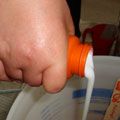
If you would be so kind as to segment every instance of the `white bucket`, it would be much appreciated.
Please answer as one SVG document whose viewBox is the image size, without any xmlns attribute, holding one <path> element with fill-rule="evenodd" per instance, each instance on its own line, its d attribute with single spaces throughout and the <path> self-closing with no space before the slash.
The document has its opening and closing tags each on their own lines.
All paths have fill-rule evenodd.
<svg viewBox="0 0 120 120">
<path fill-rule="evenodd" d="M 42 87 L 38 88 L 33 88 L 26 86 L 25 88 L 19 95 L 15 101 L 10 111 L 6 120 L 81 120 L 84 103 L 85 97 L 85 90 L 87 83 L 87 78 L 81 79 L 76 76 L 70 79 L 70 80 L 64 89 L 59 93 L 50 95 L 52 94 L 45 93 L 45 92 Z M 109 104 L 112 93 L 115 83 L 118 78 L 120 78 L 120 59 L 119 57 L 105 56 L 96 56 L 94 57 L 95 71 L 95 76 L 96 76 L 94 88 L 90 106 L 88 115 L 87 120 L 102 120 L 105 112 Z"/>
</svg>

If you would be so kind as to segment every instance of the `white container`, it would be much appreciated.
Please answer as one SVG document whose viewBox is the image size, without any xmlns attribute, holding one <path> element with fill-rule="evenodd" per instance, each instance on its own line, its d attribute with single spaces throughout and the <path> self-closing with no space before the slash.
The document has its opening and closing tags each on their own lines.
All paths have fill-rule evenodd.
<svg viewBox="0 0 120 120">
<path fill-rule="evenodd" d="M 25 88 L 19 95 L 15 101 L 10 111 L 6 120 L 81 120 L 85 97 L 85 92 L 87 84 L 87 80 L 86 78 L 80 79 L 79 77 L 73 76 L 75 77 L 71 78 L 65 88 L 59 93 L 55 94 L 51 94 L 45 93 L 45 92 L 42 87 L 38 88 L 33 88 L 26 86 Z M 119 57 L 105 56 L 96 56 L 94 57 L 95 71 L 95 83 L 92 97 L 88 115 L 87 120 L 102 120 L 102 119 L 107 108 L 109 104 L 111 95 L 112 95 L 112 91 L 114 87 L 114 85 L 117 79 L 120 78 L 120 59 Z"/>
</svg>

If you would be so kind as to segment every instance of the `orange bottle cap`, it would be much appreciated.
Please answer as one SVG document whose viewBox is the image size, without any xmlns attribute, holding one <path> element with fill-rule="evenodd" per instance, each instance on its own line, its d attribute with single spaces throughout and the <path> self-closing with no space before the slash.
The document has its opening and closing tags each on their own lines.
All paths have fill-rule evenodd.
<svg viewBox="0 0 120 120">
<path fill-rule="evenodd" d="M 72 36 L 69 36 L 68 52 L 68 61 L 67 72 L 67 76 L 68 78 L 72 76 L 74 74 L 78 75 L 82 77 L 84 77 L 84 72 L 86 60 L 89 52 L 92 48 L 92 46 L 87 44 L 81 44 L 79 38 L 76 37 L 71 35 Z"/>
</svg>

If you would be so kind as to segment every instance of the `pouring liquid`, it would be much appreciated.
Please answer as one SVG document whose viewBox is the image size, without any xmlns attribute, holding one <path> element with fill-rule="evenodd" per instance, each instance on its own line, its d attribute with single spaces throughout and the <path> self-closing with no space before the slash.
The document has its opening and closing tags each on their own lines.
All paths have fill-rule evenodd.
<svg viewBox="0 0 120 120">
<path fill-rule="evenodd" d="M 93 56 L 92 58 L 93 54 L 92 56 L 93 53 L 92 50 L 91 50 L 88 55 L 88 56 L 85 67 L 85 76 L 88 80 L 87 89 L 86 95 L 84 108 L 83 113 L 82 120 L 87 120 L 88 111 L 89 111 L 90 102 L 91 98 L 94 85 L 95 78 L 94 71 Z"/>
</svg>

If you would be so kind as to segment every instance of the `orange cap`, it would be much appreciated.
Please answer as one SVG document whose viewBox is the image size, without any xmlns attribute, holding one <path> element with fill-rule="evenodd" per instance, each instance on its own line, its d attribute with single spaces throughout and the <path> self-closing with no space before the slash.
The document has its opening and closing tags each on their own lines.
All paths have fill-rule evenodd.
<svg viewBox="0 0 120 120">
<path fill-rule="evenodd" d="M 92 47 L 91 45 L 85 44 L 81 44 L 79 38 L 78 38 L 74 36 L 69 36 L 68 51 L 68 61 L 67 72 L 67 76 L 68 78 L 72 76 L 74 74 L 81 76 L 79 77 L 84 77 L 84 73 L 85 65 L 88 54 Z"/>
</svg>

